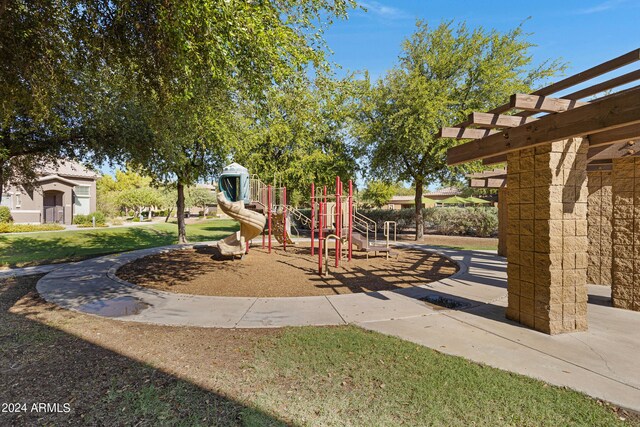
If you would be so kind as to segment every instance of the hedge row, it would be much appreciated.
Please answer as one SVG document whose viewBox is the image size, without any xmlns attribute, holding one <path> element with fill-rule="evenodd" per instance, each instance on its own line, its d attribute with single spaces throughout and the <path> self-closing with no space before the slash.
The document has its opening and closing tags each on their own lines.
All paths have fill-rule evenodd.
<svg viewBox="0 0 640 427">
<path fill-rule="evenodd" d="M 4 223 L 0 223 L 0 233 L 12 233 L 25 232 L 48 231 L 62 230 L 66 228 L 59 224 L 20 224 Z"/>
<path fill-rule="evenodd" d="M 434 207 L 422 209 L 423 216 L 426 229 L 434 231 L 439 234 L 452 235 L 466 235 L 482 237 L 488 237 L 497 235 L 498 229 L 498 217 L 497 208 L 493 207 Z M 415 209 L 410 208 L 401 210 L 378 209 L 357 210 L 362 214 L 375 221 L 379 232 L 383 231 L 384 221 L 395 221 L 397 225 L 397 232 L 401 233 L 415 227 Z M 309 217 L 311 209 L 300 209 L 301 213 Z M 300 229 L 307 228 L 298 221 L 294 221 L 296 226 Z"/>
</svg>

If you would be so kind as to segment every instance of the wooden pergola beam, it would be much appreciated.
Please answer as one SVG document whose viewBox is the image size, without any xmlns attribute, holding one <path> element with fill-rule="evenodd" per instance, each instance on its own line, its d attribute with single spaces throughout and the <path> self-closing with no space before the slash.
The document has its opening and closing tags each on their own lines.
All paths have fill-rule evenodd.
<svg viewBox="0 0 640 427">
<path fill-rule="evenodd" d="M 488 128 L 510 128 L 519 126 L 537 120 L 537 118 L 531 117 L 523 117 L 479 112 L 475 112 L 470 115 L 468 120 L 471 125 Z"/>
<path fill-rule="evenodd" d="M 576 137 L 580 137 L 597 132 L 601 132 L 640 123 L 640 86 L 632 90 L 604 99 L 595 101 L 583 106 L 566 111 L 560 114 L 554 114 L 541 117 L 537 121 L 514 128 L 508 129 L 499 134 L 491 135 L 448 149 L 448 165 L 455 165 L 498 155 L 550 142 Z"/>
<path fill-rule="evenodd" d="M 548 86 L 532 92 L 532 95 L 547 96 L 587 81 L 640 60 L 640 48 L 639 48 L 586 70 L 566 78 Z M 510 102 L 488 111 L 488 113 L 495 114 L 501 114 L 511 109 Z M 466 127 L 470 125 L 470 121 L 466 121 L 457 125 L 457 127 Z M 529 115 L 527 111 L 522 116 Z"/>
<path fill-rule="evenodd" d="M 602 160 L 606 160 L 630 156 L 637 156 L 640 152 L 640 143 L 636 143 L 633 141 L 621 142 L 606 146 L 591 147 L 588 152 L 588 160 L 592 162 Z"/>
<path fill-rule="evenodd" d="M 580 99 L 600 93 L 635 81 L 640 79 L 640 70 L 636 70 L 631 72 L 583 89 L 563 96 L 566 99 Z"/>
<path fill-rule="evenodd" d="M 604 146 L 620 142 L 626 142 L 630 140 L 636 140 L 640 141 L 640 124 L 633 124 L 631 125 L 622 127 L 602 132 L 593 133 L 588 136 L 590 147 Z"/>
<path fill-rule="evenodd" d="M 549 97 L 525 94 L 515 94 L 511 96 L 510 103 L 511 107 L 516 109 L 535 112 L 559 113 L 586 105 L 587 103 L 575 100 Z"/>
<path fill-rule="evenodd" d="M 502 188 L 506 187 L 507 183 L 506 178 L 474 178 L 470 180 L 470 187 L 475 188 Z"/>
<path fill-rule="evenodd" d="M 495 134 L 500 132 L 493 130 L 481 129 L 467 128 L 463 128 L 445 127 L 440 130 L 437 136 L 444 138 L 467 139 L 476 139 L 483 138 L 487 136 Z"/>
</svg>

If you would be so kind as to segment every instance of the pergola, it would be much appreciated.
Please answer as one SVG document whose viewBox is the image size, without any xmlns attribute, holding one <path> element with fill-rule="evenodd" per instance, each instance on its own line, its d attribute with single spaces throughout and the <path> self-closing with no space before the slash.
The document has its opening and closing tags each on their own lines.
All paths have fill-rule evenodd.
<svg viewBox="0 0 640 427">
<path fill-rule="evenodd" d="M 501 237 L 507 255 L 508 299 L 507 317 L 530 327 L 551 334 L 587 329 L 587 283 L 611 284 L 613 306 L 640 311 L 640 156 L 640 69 L 635 69 L 586 87 L 575 88 L 621 67 L 634 68 L 640 59 L 640 48 L 628 53 L 531 93 L 512 95 L 509 102 L 490 111 L 472 113 L 464 123 L 441 129 L 440 137 L 472 140 L 448 150 L 448 164 L 452 166 L 480 159 L 487 165 L 505 162 L 508 167 L 469 176 L 472 186 L 501 189 L 502 209 L 507 225 Z"/>
</svg>

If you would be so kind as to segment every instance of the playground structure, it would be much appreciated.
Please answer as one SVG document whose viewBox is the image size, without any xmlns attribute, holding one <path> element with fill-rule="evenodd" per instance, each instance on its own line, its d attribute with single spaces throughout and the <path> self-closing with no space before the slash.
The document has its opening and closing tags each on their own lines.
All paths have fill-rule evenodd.
<svg viewBox="0 0 640 427">
<path fill-rule="evenodd" d="M 339 267 L 341 260 L 351 261 L 354 247 L 369 257 L 369 253 L 385 253 L 387 257 L 392 254 L 391 243 L 396 241 L 396 224 L 392 221 L 385 222 L 384 227 L 385 242 L 376 241 L 378 231 L 376 222 L 358 212 L 353 195 L 353 182 L 348 180 L 346 195 L 340 178 L 336 176 L 334 193 L 328 193 L 326 185 L 321 188 L 311 184 L 310 199 L 311 212 L 310 217 L 287 203 L 287 186 L 265 184 L 256 175 L 250 176 L 247 169 L 234 162 L 224 168 L 219 180 L 218 206 L 226 214 L 240 222 L 241 226 L 239 231 L 218 242 L 218 248 L 223 256 L 242 256 L 249 252 L 251 240 L 262 234 L 262 248 L 271 253 L 274 238 L 286 252 L 288 245 L 296 245 L 291 236 L 291 229 L 296 227 L 292 224 L 293 217 L 301 224 L 309 227 L 311 242 L 310 248 L 311 256 L 318 256 L 318 274 L 325 275 L 329 272 L 329 241 L 334 240 L 335 268 Z"/>
</svg>

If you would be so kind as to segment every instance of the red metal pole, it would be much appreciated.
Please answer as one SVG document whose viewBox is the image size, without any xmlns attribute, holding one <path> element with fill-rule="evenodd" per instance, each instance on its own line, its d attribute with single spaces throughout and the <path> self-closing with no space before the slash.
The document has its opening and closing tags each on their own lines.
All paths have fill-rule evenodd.
<svg viewBox="0 0 640 427">
<path fill-rule="evenodd" d="M 283 209 L 283 248 L 286 252 L 287 237 L 286 220 L 287 216 L 286 211 L 286 187 L 283 187 L 282 197 Z"/>
<path fill-rule="evenodd" d="M 263 228 L 262 237 L 262 249 L 266 248 L 265 247 L 265 240 L 266 238 L 264 229 Z M 260 199 L 261 203 L 264 202 L 264 187 L 261 191 Z M 263 205 L 264 207 L 264 204 Z"/>
<path fill-rule="evenodd" d="M 335 233 L 338 238 L 335 242 L 335 268 L 339 267 L 340 243 L 340 233 L 341 229 L 340 222 L 340 180 L 339 176 L 336 176 L 335 181 L 335 215 L 334 219 L 335 223 Z"/>
<path fill-rule="evenodd" d="M 353 223 L 353 185 L 352 180 L 349 180 L 348 185 L 348 261 L 351 261 L 352 257 L 352 245 Z"/>
<path fill-rule="evenodd" d="M 271 187 L 272 186 L 268 185 L 267 190 L 267 198 L 268 226 L 268 252 L 271 253 L 271 249 L 272 243 L 271 239 L 272 233 L 271 206 Z"/>
<path fill-rule="evenodd" d="M 311 215 L 310 213 L 311 221 L 310 225 L 311 231 L 311 255 L 314 256 L 314 252 L 315 248 L 314 248 L 315 226 L 315 187 L 314 183 L 311 183 Z"/>
<path fill-rule="evenodd" d="M 318 272 L 321 277 L 322 275 L 322 266 L 323 258 L 322 260 L 323 248 L 323 216 L 322 218 L 323 210 L 322 198 L 319 203 L 318 222 L 319 222 L 318 241 Z"/>
</svg>

